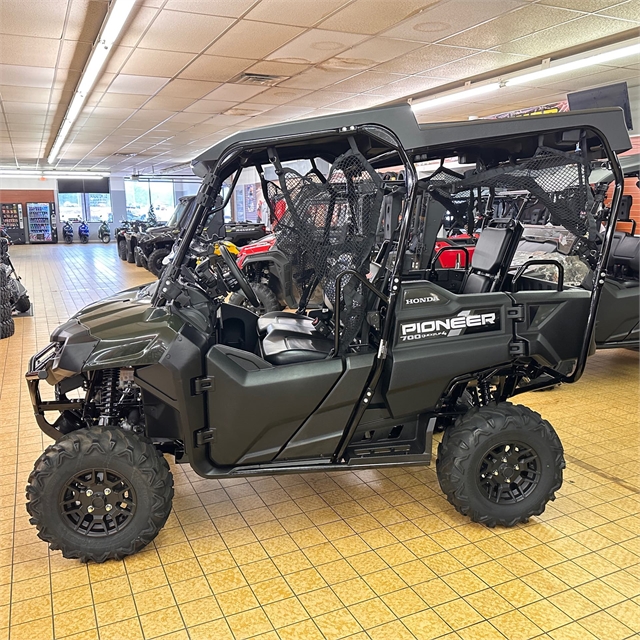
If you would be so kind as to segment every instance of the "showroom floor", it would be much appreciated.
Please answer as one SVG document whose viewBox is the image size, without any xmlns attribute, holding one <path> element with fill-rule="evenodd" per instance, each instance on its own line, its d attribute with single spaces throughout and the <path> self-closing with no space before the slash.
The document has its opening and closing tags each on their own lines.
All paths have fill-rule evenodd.
<svg viewBox="0 0 640 640">
<path fill-rule="evenodd" d="M 34 302 L 34 317 L 16 319 L 16 336 L 0 342 L 0 447 L 7 455 L 0 468 L 0 640 L 46 640 L 50 638 L 117 640 L 148 638 L 207 640 L 257 637 L 272 640 L 448 638 L 531 638 L 620 640 L 640 634 L 640 451 L 638 428 L 638 354 L 625 350 L 601 352 L 592 358 L 580 384 L 524 396 L 518 400 L 541 412 L 556 428 L 565 445 L 567 464 L 564 487 L 542 516 L 514 529 L 486 529 L 457 514 L 440 493 L 433 467 L 225 480 L 201 480 L 189 468 L 173 466 L 176 489 L 175 508 L 164 530 L 147 550 L 121 562 L 85 565 L 49 551 L 29 524 L 24 505 L 24 487 L 34 461 L 50 441 L 37 429 L 23 376 L 30 356 L 49 342 L 49 332 L 87 302 L 152 279 L 148 272 L 120 261 L 113 245 L 12 247 L 11 254 Z"/>
</svg>

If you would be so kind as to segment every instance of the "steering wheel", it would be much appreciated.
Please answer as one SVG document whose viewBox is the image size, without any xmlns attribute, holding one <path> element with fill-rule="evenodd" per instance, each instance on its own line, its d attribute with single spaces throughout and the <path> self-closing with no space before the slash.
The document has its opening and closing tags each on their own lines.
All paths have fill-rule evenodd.
<svg viewBox="0 0 640 640">
<path fill-rule="evenodd" d="M 218 246 L 221 256 L 231 273 L 238 283 L 242 291 L 251 305 L 256 308 L 260 306 L 260 303 L 253 289 L 243 273 L 238 267 L 236 262 L 224 244 L 221 241 Z"/>
</svg>

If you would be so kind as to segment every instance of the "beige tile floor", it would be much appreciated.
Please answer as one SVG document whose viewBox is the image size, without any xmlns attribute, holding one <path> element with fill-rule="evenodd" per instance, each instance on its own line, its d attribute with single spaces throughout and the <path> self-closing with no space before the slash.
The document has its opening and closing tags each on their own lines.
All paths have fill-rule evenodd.
<svg viewBox="0 0 640 640">
<path fill-rule="evenodd" d="M 84 565 L 49 551 L 29 524 L 24 505 L 24 486 L 33 462 L 49 442 L 35 425 L 23 376 L 30 356 L 48 343 L 50 330 L 84 304 L 126 287 L 150 280 L 148 272 L 117 260 L 115 245 L 12 247 L 13 259 L 34 300 L 35 317 L 18 319 L 15 337 L 0 342 L 0 447 L 4 455 L 0 469 L 0 640 L 73 640 L 126 640 L 144 638 L 223 640 L 227 638 L 361 640 L 533 638 L 619 640 L 640 635 L 640 493 L 638 419 L 638 353 L 618 350 L 593 356 L 580 383 L 522 397 L 520 401 L 540 411 L 557 428 L 566 449 L 567 468 L 560 496 L 540 517 L 521 527 L 491 530 L 469 522 L 450 507 L 439 490 L 433 468 L 315 474 L 217 482 L 202 480 L 185 467 L 173 467 L 176 487 L 174 510 L 164 530 L 147 550 L 121 562 Z"/>
</svg>

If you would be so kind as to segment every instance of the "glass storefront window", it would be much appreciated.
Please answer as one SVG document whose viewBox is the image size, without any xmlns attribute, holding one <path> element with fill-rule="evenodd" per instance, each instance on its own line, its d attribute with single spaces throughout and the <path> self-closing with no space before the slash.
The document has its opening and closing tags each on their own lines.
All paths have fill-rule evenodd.
<svg viewBox="0 0 640 640">
<path fill-rule="evenodd" d="M 87 212 L 86 219 L 90 222 L 103 222 L 101 221 L 113 222 L 113 217 L 111 207 L 110 193 L 89 193 L 85 194 L 86 212 Z"/>
<path fill-rule="evenodd" d="M 175 207 L 174 196 L 173 182 L 165 181 L 149 182 L 150 199 L 158 222 L 166 223 L 171 216 Z"/>
<path fill-rule="evenodd" d="M 125 193 L 127 218 L 131 220 L 147 220 L 150 206 L 153 205 L 156 218 L 159 222 L 167 222 L 171 216 L 175 207 L 173 183 L 168 181 L 136 181 L 130 180 L 125 182 Z"/>
<path fill-rule="evenodd" d="M 64 222 L 69 221 L 79 221 L 83 220 L 83 194 L 79 193 L 60 193 L 58 196 L 59 210 L 60 220 Z"/>
</svg>

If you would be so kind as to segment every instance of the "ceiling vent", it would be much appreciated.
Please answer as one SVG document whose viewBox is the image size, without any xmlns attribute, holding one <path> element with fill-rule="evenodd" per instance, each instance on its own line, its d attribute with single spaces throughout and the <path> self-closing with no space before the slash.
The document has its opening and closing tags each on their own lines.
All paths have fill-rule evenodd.
<svg viewBox="0 0 640 640">
<path fill-rule="evenodd" d="M 238 75 L 229 81 L 231 83 L 248 85 L 269 86 L 274 86 L 290 77 L 290 76 L 253 73 L 246 73 L 246 72 Z"/>
</svg>

